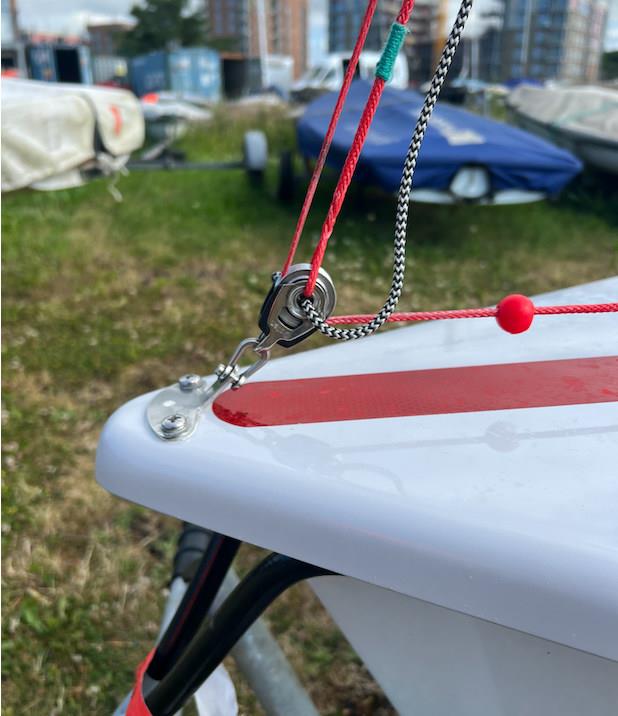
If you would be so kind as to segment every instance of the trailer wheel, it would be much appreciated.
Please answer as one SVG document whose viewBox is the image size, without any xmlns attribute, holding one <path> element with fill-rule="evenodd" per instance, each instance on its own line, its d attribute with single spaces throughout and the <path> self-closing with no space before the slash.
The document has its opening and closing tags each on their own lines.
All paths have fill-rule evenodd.
<svg viewBox="0 0 618 716">
<path fill-rule="evenodd" d="M 294 159 L 293 152 L 289 150 L 281 151 L 279 162 L 279 167 L 277 191 L 277 197 L 281 202 L 290 204 L 294 199 L 296 179 L 294 171 Z"/>
<path fill-rule="evenodd" d="M 261 183 L 263 179 L 267 164 L 268 153 L 267 140 L 264 132 L 253 130 L 245 133 L 243 140 L 243 163 L 248 175 L 251 180 Z"/>
</svg>

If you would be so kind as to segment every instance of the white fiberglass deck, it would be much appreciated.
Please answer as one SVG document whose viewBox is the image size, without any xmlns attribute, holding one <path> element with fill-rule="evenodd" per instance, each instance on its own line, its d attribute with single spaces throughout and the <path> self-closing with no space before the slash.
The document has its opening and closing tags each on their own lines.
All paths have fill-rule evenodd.
<svg viewBox="0 0 618 716">
<path fill-rule="evenodd" d="M 119 409 L 105 426 L 97 457 L 97 480 L 110 491 L 151 508 L 397 592 L 618 661 L 618 400 L 618 370 L 614 370 L 603 402 L 260 427 L 240 427 L 221 420 L 208 407 L 192 437 L 178 442 L 161 440 L 150 431 L 144 413 L 152 394 L 138 398 Z M 492 319 L 446 321 L 388 332 L 371 338 L 274 360 L 253 381 L 262 381 L 611 356 L 618 354 L 618 314 L 538 317 L 529 332 L 515 337 L 500 330 Z M 542 296 L 537 303 L 606 302 L 618 298 L 618 278 Z"/>
</svg>

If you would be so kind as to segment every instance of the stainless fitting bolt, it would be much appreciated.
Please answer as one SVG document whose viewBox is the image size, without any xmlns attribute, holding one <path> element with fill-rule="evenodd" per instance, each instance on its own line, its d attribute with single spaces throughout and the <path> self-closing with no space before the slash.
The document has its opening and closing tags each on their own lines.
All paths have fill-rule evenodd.
<svg viewBox="0 0 618 716">
<path fill-rule="evenodd" d="M 185 416 L 179 413 L 176 413 L 166 416 L 161 423 L 161 430 L 165 437 L 170 438 L 176 437 L 182 433 L 185 430 L 187 422 Z"/>
<path fill-rule="evenodd" d="M 236 373 L 232 382 L 231 388 L 232 390 L 236 390 L 243 386 L 246 383 L 247 379 L 244 375 L 238 375 L 238 373 Z"/>
<path fill-rule="evenodd" d="M 200 386 L 202 381 L 200 376 L 196 374 L 186 374 L 179 378 L 178 383 L 181 390 L 189 392 L 194 390 Z"/>
<path fill-rule="evenodd" d="M 215 370 L 215 374 L 220 381 L 228 379 L 230 375 L 232 375 L 236 368 L 228 364 L 219 364 Z"/>
</svg>

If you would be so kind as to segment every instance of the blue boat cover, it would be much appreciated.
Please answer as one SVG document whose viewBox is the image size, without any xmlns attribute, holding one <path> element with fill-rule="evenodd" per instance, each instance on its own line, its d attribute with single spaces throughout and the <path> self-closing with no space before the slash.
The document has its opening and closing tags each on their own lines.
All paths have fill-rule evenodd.
<svg viewBox="0 0 618 716">
<path fill-rule="evenodd" d="M 414 179 L 414 188 L 447 190 L 456 171 L 463 165 L 485 166 L 490 175 L 492 191 L 515 189 L 556 194 L 581 170 L 582 164 L 572 154 L 528 133 L 506 124 L 485 118 L 439 102 L 432 116 L 420 153 Z M 390 193 L 396 191 L 399 185 L 405 156 L 424 98 L 415 91 L 386 87 L 364 147 L 355 175 L 356 179 L 379 186 Z M 333 169 L 341 168 L 350 146 L 370 88 L 370 82 L 358 79 L 352 85 L 335 134 L 327 162 Z M 337 93 L 328 93 L 311 102 L 296 126 L 299 149 L 305 157 L 317 158 L 336 100 Z"/>
</svg>

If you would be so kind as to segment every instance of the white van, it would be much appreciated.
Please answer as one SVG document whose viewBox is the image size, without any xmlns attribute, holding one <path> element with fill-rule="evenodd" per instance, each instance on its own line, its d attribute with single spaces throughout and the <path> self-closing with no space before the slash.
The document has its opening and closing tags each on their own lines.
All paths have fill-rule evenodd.
<svg viewBox="0 0 618 716">
<path fill-rule="evenodd" d="M 309 70 L 298 80 L 292 84 L 291 92 L 294 99 L 301 101 L 306 101 L 317 95 L 327 91 L 337 91 L 343 83 L 344 74 L 350 60 L 350 53 L 339 52 L 327 55 L 316 65 Z M 361 53 L 355 76 L 372 81 L 376 66 L 381 56 L 379 52 L 366 51 Z M 407 60 L 403 54 L 399 54 L 394 65 L 392 80 L 388 83 L 394 87 L 404 89 L 408 87 L 409 78 Z"/>
</svg>

